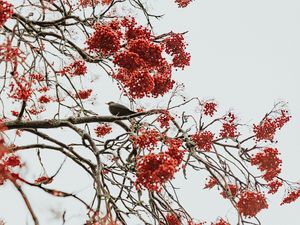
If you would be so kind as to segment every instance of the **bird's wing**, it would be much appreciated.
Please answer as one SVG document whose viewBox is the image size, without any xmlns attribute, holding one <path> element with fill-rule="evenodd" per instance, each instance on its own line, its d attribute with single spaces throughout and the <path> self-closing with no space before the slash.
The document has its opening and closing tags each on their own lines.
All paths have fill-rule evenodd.
<svg viewBox="0 0 300 225">
<path fill-rule="evenodd" d="M 119 108 L 120 109 L 129 110 L 127 111 L 131 111 L 134 112 L 125 106 L 118 103 L 113 103 L 113 106 Z"/>
</svg>

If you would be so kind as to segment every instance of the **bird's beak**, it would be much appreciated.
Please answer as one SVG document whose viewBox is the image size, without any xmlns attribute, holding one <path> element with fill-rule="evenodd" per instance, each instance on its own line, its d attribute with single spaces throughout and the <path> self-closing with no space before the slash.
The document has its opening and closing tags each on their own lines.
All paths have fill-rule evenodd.
<svg viewBox="0 0 300 225">
<path fill-rule="evenodd" d="M 108 102 L 104 103 L 108 105 L 109 103 Z"/>
</svg>

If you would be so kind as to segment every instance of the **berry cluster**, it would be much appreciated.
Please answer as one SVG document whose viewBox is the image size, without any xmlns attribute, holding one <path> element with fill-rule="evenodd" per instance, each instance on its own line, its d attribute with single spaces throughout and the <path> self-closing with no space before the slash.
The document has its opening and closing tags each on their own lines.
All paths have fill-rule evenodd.
<svg viewBox="0 0 300 225">
<path fill-rule="evenodd" d="M 76 61 L 75 61 L 69 65 L 64 67 L 60 72 L 59 70 L 59 74 L 63 76 L 66 75 L 68 75 L 72 77 L 77 76 L 82 76 L 86 74 L 87 72 L 87 67 L 85 61 L 78 60 Z"/>
<path fill-rule="evenodd" d="M 217 110 L 217 104 L 214 102 L 205 102 L 203 106 L 203 111 L 204 115 L 212 117 Z"/>
<path fill-rule="evenodd" d="M 13 5 L 12 5 L 7 2 L 3 0 L 0 0 L 0 28 L 2 27 L 9 18 L 11 18 L 11 17 L 13 13 Z"/>
<path fill-rule="evenodd" d="M 78 90 L 76 95 L 74 96 L 77 98 L 83 100 L 89 98 L 92 92 L 92 89 L 88 89 L 86 90 Z"/>
<path fill-rule="evenodd" d="M 40 177 L 35 180 L 35 184 L 39 185 L 44 184 L 48 184 L 52 183 L 53 179 L 53 178 L 46 176 L 42 176 Z"/>
<path fill-rule="evenodd" d="M 180 165 L 183 160 L 184 155 L 185 151 L 180 149 L 180 148 L 182 145 L 182 140 L 178 139 L 167 139 L 166 142 L 165 142 L 168 147 L 168 149 L 166 153 L 169 155 L 174 159 L 176 159 L 178 167 Z"/>
<path fill-rule="evenodd" d="M 210 178 L 205 185 L 204 189 L 208 189 L 206 188 L 210 189 L 214 187 L 214 186 L 218 184 L 217 178 L 216 180 L 214 177 L 210 177 Z"/>
<path fill-rule="evenodd" d="M 10 180 L 14 181 L 19 178 L 18 174 L 12 172 L 12 168 L 21 166 L 21 162 L 18 156 L 11 154 L 10 153 L 8 149 L 4 144 L 0 144 L 0 185 L 3 185 L 6 180 Z"/>
<path fill-rule="evenodd" d="M 175 1 L 178 5 L 180 8 L 184 8 L 188 6 L 193 0 L 175 0 Z"/>
<path fill-rule="evenodd" d="M 106 24 L 96 24 L 94 27 L 95 31 L 91 37 L 87 39 L 88 50 L 92 52 L 100 54 L 104 57 L 112 56 L 112 58 L 117 70 L 113 77 L 120 82 L 120 86 L 126 90 L 126 94 L 133 98 L 154 97 L 162 96 L 173 88 L 175 82 L 172 79 L 172 68 L 178 67 L 183 68 L 189 65 L 190 58 L 190 54 L 185 52 L 186 45 L 181 34 L 176 34 L 172 33 L 163 41 L 163 37 L 155 38 L 147 27 L 138 26 L 134 18 L 129 17 L 121 20 L 115 20 Z M 172 56 L 172 63 L 169 63 L 167 59 L 162 56 L 166 54 Z"/>
<path fill-rule="evenodd" d="M 191 136 L 193 141 L 196 145 L 199 150 L 208 151 L 210 151 L 212 148 L 213 143 L 214 135 L 212 132 L 208 131 L 201 131 Z"/>
<path fill-rule="evenodd" d="M 184 43 L 184 39 L 182 34 L 173 33 L 169 36 L 171 37 L 166 38 L 165 41 L 166 53 L 170 54 L 173 58 L 173 66 L 184 69 L 185 66 L 189 66 L 190 64 L 190 58 L 191 58 L 190 54 L 186 52 L 186 44 Z"/>
<path fill-rule="evenodd" d="M 112 22 L 106 25 L 105 25 L 98 23 L 94 26 L 95 31 L 92 36 L 88 38 L 86 42 L 88 46 L 88 50 L 102 54 L 105 57 L 109 56 L 117 52 L 121 47 L 121 38 L 122 34 L 119 30 L 120 26 L 118 21 L 112 21 Z"/>
<path fill-rule="evenodd" d="M 237 206 L 239 213 L 247 217 L 252 217 L 256 216 L 258 212 L 259 212 L 263 209 L 268 208 L 268 205 L 266 200 L 264 194 L 263 194 L 259 192 L 250 191 L 246 191 L 242 193 L 238 202 L 237 201 Z"/>
<path fill-rule="evenodd" d="M 180 217 L 176 214 L 174 213 L 168 213 L 166 217 L 167 224 L 165 225 L 180 225 L 182 224 L 181 221 Z"/>
<path fill-rule="evenodd" d="M 140 131 L 140 135 L 136 136 L 132 136 L 131 139 L 133 141 L 133 145 L 136 147 L 143 149 L 152 150 L 156 147 L 158 142 L 160 138 L 160 132 L 156 130 L 152 129 L 141 129 Z"/>
<path fill-rule="evenodd" d="M 138 159 L 136 167 L 137 173 L 137 178 L 135 182 L 136 189 L 140 189 L 144 187 L 150 191 L 155 191 L 159 192 L 164 184 L 170 180 L 174 178 L 174 175 L 177 170 L 177 160 L 173 158 L 168 154 L 163 152 L 158 154 L 151 153 Z"/>
<path fill-rule="evenodd" d="M 99 4 L 106 5 L 107 5 L 111 4 L 112 0 L 79 0 L 79 4 L 84 8 L 85 8 L 89 6 L 93 7 Z"/>
<path fill-rule="evenodd" d="M 221 218 L 215 223 L 211 223 L 211 225 L 230 225 L 228 222 Z"/>
<path fill-rule="evenodd" d="M 11 90 L 10 88 L 10 93 L 9 97 L 10 97 L 16 100 L 23 101 L 27 101 L 31 96 L 33 92 L 32 86 L 32 82 L 28 81 L 24 76 L 20 77 L 15 76 L 14 78 L 14 82 L 11 82 L 10 84 Z"/>
<path fill-rule="evenodd" d="M 300 189 L 299 189 L 295 191 L 293 191 L 288 193 L 287 197 L 284 198 L 280 205 L 287 204 L 288 204 L 297 200 L 300 196 Z"/>
<path fill-rule="evenodd" d="M 171 121 L 174 119 L 167 110 L 164 110 L 158 118 L 157 120 L 160 124 L 160 127 L 163 128 L 169 128 L 170 122 Z"/>
<path fill-rule="evenodd" d="M 236 197 L 237 193 L 238 193 L 238 189 L 236 185 L 232 184 L 229 184 L 227 188 L 225 189 L 227 190 L 220 193 L 224 198 L 232 198 Z"/>
<path fill-rule="evenodd" d="M 11 41 L 9 40 L 0 45 L 0 61 L 3 61 L 13 63 L 11 64 L 16 65 L 19 63 L 20 63 L 24 62 L 26 58 L 23 52 L 17 47 L 13 47 Z M 0 5 L 1 3 L 1 1 L 2 0 L 0 0 Z M 1 8 L 1 5 L 0 6 Z"/>
<path fill-rule="evenodd" d="M 291 116 L 288 115 L 286 110 L 281 110 L 281 113 L 279 117 L 273 118 L 267 117 L 258 125 L 254 125 L 253 129 L 257 141 L 266 140 L 273 141 L 275 134 L 278 129 L 280 129 L 290 120 Z"/>
<path fill-rule="evenodd" d="M 261 171 L 265 171 L 265 173 L 263 176 L 263 177 L 266 181 L 270 181 L 274 179 L 281 171 L 281 167 L 282 159 L 281 161 L 278 157 L 279 153 L 277 149 L 271 148 L 266 148 L 261 152 L 257 153 L 256 155 L 251 158 L 251 164 L 254 165 L 258 165 L 258 167 Z"/>
<path fill-rule="evenodd" d="M 274 180 L 272 181 L 267 184 L 269 188 L 268 194 L 275 194 L 278 190 L 283 184 L 282 181 L 278 180 Z"/>
<path fill-rule="evenodd" d="M 237 125 L 235 121 L 236 119 L 235 115 L 232 113 L 227 113 L 229 114 L 222 119 L 224 120 L 222 125 L 222 129 L 221 129 L 219 134 L 221 138 L 227 138 L 225 139 L 232 138 L 237 138 L 240 134 L 237 130 Z"/>
<path fill-rule="evenodd" d="M 103 124 L 102 124 L 98 126 L 94 129 L 95 132 L 97 137 L 102 137 L 112 132 L 112 128 L 109 124 L 105 123 Z"/>
</svg>

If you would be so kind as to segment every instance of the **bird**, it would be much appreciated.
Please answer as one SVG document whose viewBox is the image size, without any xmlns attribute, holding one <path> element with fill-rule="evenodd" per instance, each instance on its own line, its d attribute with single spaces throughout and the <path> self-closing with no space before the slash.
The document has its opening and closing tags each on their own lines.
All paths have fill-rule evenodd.
<svg viewBox="0 0 300 225">
<path fill-rule="evenodd" d="M 109 110 L 112 115 L 117 116 L 126 116 L 131 115 L 136 113 L 136 112 L 131 110 L 125 106 L 121 104 L 113 102 L 114 101 L 109 101 L 111 102 L 105 103 L 109 106 Z"/>
</svg>

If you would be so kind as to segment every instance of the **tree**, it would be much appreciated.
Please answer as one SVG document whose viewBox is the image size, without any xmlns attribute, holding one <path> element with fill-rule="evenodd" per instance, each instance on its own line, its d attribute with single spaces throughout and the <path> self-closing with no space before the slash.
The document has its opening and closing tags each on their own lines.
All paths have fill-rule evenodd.
<svg viewBox="0 0 300 225">
<path fill-rule="evenodd" d="M 290 182 L 280 176 L 282 162 L 275 144 L 275 135 L 291 118 L 283 102 L 278 103 L 257 123 L 249 126 L 242 124 L 233 112 L 219 113 L 217 104 L 213 100 L 187 99 L 181 94 L 182 85 L 175 82 L 172 76 L 173 71 L 189 66 L 190 59 L 183 33 L 171 32 L 157 35 L 153 30 L 152 20 L 162 17 L 151 14 L 146 4 L 140 1 L 83 0 L 75 1 L 66 0 L 10 2 L 0 0 L 1 52 L 1 93 L 2 113 L 1 125 L 0 184 L 9 188 L 8 183 L 12 184 L 23 199 L 34 224 L 40 224 L 40 213 L 31 202 L 27 189 L 44 192 L 48 195 L 65 200 L 71 198 L 79 207 L 83 207 L 84 224 L 130 224 L 133 219 L 141 224 L 187 224 L 191 225 L 204 224 L 189 214 L 181 203 L 172 182 L 180 172 L 186 177 L 194 171 L 207 177 L 204 189 L 219 189 L 220 197 L 230 202 L 236 210 L 236 224 L 260 224 L 257 213 L 268 208 L 267 195 L 275 194 L 279 188 L 285 188 L 288 192 L 281 204 L 285 204 L 296 200 L 300 194 L 298 184 Z M 94 106 L 102 99 L 97 92 L 99 81 L 90 75 L 95 70 L 100 71 L 118 85 L 121 96 L 136 113 L 124 116 L 105 115 Z M 60 185 L 59 176 L 69 164 L 76 171 L 81 170 L 86 177 L 89 193 L 83 195 Z M 159 109 L 140 109 L 138 103 L 147 98 L 159 99 L 165 102 L 164 107 Z M 208 223 L 218 225 L 235 223 L 216 216 L 216 220 Z M 68 223 L 68 209 L 59 216 L 59 222 Z M 179 7 L 186 7 L 191 1 L 176 1 Z M 70 180 L 82 180 L 68 170 Z M 39 166 L 26 173 L 31 163 Z M 200 108 L 198 113 L 189 113 L 192 108 Z M 146 20 L 147 26 L 139 22 L 143 16 Z M 55 163 L 48 157 L 54 151 Z M 133 11 L 137 13 L 136 17 L 126 15 Z"/>
</svg>

